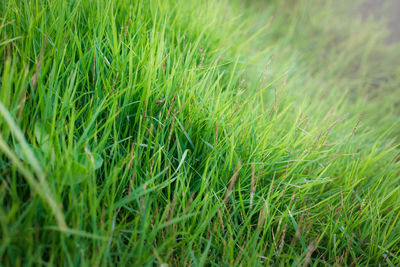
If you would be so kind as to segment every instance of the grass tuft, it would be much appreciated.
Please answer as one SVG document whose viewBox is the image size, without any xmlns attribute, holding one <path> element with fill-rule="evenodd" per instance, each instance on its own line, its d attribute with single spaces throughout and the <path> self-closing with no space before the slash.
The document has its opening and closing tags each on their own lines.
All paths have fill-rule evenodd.
<svg viewBox="0 0 400 267">
<path fill-rule="evenodd" d="M 399 44 L 386 44 L 384 22 L 361 19 L 358 1 L 271 0 L 266 3 L 259 1 L 180 0 L 176 1 L 78 1 L 42 0 L 22 1 L 6 0 L 0 3 L 0 258 L 3 265 L 177 265 L 233 265 L 237 266 L 292 265 L 360 266 L 373 265 L 396 266 L 400 264 L 400 170 Z"/>
</svg>

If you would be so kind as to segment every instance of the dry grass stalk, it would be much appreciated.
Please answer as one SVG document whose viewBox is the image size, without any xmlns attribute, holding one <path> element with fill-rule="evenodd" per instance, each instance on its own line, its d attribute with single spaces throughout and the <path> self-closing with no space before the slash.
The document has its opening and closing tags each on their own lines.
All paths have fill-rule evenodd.
<svg viewBox="0 0 400 267">
<path fill-rule="evenodd" d="M 224 202 L 227 203 L 227 201 L 232 192 L 234 186 L 236 182 L 242 164 L 241 161 L 239 161 L 235 171 L 231 179 L 231 182 L 230 182 L 226 193 L 224 197 Z"/>
<path fill-rule="evenodd" d="M 318 242 L 318 238 L 316 239 L 312 242 L 309 245 L 307 249 L 307 252 L 303 266 L 304 267 L 308 266 L 310 262 L 311 258 L 312 255 L 316 248 Z"/>
<path fill-rule="evenodd" d="M 225 229 L 222 217 L 220 210 L 218 210 L 218 215 L 220 222 L 221 227 L 223 232 L 225 232 Z"/>
<path fill-rule="evenodd" d="M 202 52 L 201 61 L 199 67 L 201 70 L 204 61 L 205 53 L 205 49 L 204 51 L 201 47 L 200 50 Z"/>
<path fill-rule="evenodd" d="M 36 66 L 35 72 L 32 77 L 32 90 L 34 91 L 36 90 L 37 82 L 38 78 L 42 63 L 44 52 L 47 44 L 48 38 L 48 36 L 46 35 L 44 40 L 43 43 Z"/>
<path fill-rule="evenodd" d="M 266 204 L 264 200 L 264 204 L 261 209 L 259 213 L 259 216 L 257 225 L 257 229 L 260 229 L 264 223 L 265 221 L 264 211 L 265 209 Z M 267 214 L 268 216 L 268 212 L 267 210 Z"/>
</svg>

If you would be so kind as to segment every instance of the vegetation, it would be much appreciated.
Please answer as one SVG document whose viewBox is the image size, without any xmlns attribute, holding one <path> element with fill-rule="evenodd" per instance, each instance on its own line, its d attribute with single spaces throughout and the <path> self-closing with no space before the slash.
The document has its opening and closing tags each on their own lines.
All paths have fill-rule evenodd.
<svg viewBox="0 0 400 267">
<path fill-rule="evenodd" d="M 207 0 L 119 1 L 4 0 L 0 4 L 0 182 L 0 258 L 3 265 L 196 265 L 353 265 L 400 265 L 400 205 L 399 90 L 399 44 L 386 45 L 384 23 L 361 19 L 356 3 L 347 1 L 294 0 L 257 2 Z"/>
</svg>

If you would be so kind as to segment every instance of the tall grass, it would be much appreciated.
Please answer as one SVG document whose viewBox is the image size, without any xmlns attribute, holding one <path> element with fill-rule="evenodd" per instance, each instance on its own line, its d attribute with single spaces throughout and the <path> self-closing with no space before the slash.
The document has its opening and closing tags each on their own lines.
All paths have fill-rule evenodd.
<svg viewBox="0 0 400 267">
<path fill-rule="evenodd" d="M 270 1 L 266 3 L 245 3 L 221 1 L 111 1 L 7 0 L 0 3 L 0 65 L 1 79 L 0 102 L 0 186 L 1 262 L 6 265 L 228 265 L 396 265 L 400 264 L 399 93 L 399 46 L 384 44 L 384 26 L 373 21 L 362 21 L 355 7 L 343 1 Z"/>
</svg>

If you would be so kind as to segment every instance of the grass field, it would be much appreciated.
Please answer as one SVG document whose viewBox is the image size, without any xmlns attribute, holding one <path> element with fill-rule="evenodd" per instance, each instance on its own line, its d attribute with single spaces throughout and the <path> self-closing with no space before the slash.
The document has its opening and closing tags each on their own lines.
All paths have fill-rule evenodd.
<svg viewBox="0 0 400 267">
<path fill-rule="evenodd" d="M 362 20 L 357 1 L 334 0 L 236 1 L 215 0 L 111 1 L 89 0 L 66 1 L 56 0 L 5 0 L 0 2 L 0 264 L 5 266 L 68 265 L 247 266 L 281 265 L 356 266 L 399 266 L 400 259 L 400 45 L 384 43 L 387 33 L 383 21 Z"/>
</svg>

